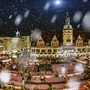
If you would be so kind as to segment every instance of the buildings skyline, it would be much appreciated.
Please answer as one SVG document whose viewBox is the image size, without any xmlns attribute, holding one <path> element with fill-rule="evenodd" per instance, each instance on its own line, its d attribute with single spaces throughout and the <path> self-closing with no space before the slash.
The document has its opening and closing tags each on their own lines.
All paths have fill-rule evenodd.
<svg viewBox="0 0 90 90">
<path fill-rule="evenodd" d="M 75 41 L 73 38 L 73 30 L 74 32 L 72 25 L 70 23 L 70 18 L 68 13 L 67 12 L 65 19 L 65 23 L 63 27 L 62 34 L 62 41 L 58 40 L 57 36 L 61 34 L 57 33 L 59 34 L 54 33 L 54 34 L 51 38 L 51 39 L 48 37 L 45 37 L 43 33 L 41 32 L 40 36 L 38 37 L 36 42 L 31 41 L 33 40 L 33 36 L 32 36 L 34 31 L 31 32 L 31 35 L 27 36 L 23 36 L 17 35 L 17 34 L 16 32 L 16 37 L 0 37 L 1 43 L 0 42 L 1 48 L 1 50 L 5 50 L 13 52 L 16 52 L 26 49 L 30 50 L 30 53 L 32 60 L 34 56 L 34 59 L 42 56 L 47 57 L 47 56 L 51 57 L 49 56 L 59 57 L 65 55 L 63 56 L 68 56 L 72 55 L 76 56 L 77 55 L 82 55 L 80 54 L 84 55 L 88 54 L 90 50 L 90 37 L 88 40 L 86 44 L 85 44 L 83 39 L 82 36 L 83 35 L 78 35 L 77 39 Z M 46 38 L 49 41 L 45 41 Z M 35 36 L 37 37 L 37 32 Z M 46 35 L 48 36 L 48 34 Z"/>
</svg>

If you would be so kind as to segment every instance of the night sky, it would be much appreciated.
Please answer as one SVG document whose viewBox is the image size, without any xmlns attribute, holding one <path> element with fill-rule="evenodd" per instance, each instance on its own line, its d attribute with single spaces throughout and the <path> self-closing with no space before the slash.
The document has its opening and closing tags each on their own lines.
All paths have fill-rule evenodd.
<svg viewBox="0 0 90 90">
<path fill-rule="evenodd" d="M 88 24 L 90 21 L 88 15 L 89 17 L 90 15 L 90 0 L 0 0 L 0 35 L 3 36 L 14 36 L 16 31 L 18 30 L 21 34 L 22 35 L 29 35 L 31 30 L 35 30 L 33 29 L 37 28 L 41 30 L 54 30 L 52 29 L 58 30 L 62 30 L 64 25 L 66 12 L 68 12 L 71 18 L 71 23 L 75 31 L 76 30 L 83 30 L 88 28 L 83 27 L 82 27 L 83 25 L 81 24 L 85 16 L 88 17 Z M 89 28 L 90 26 L 87 27 Z"/>
</svg>

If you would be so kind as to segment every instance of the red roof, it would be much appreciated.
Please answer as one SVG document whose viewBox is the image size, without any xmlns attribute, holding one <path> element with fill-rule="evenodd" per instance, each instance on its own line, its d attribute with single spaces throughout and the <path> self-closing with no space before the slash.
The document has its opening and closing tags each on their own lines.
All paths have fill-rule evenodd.
<svg viewBox="0 0 90 90">
<path fill-rule="evenodd" d="M 55 87 L 57 89 L 63 89 L 65 86 L 64 82 L 63 84 L 52 84 L 52 87 Z"/>
<path fill-rule="evenodd" d="M 36 87 L 41 90 L 47 90 L 48 87 L 50 87 L 46 84 L 25 84 L 26 89 L 32 89 Z"/>
</svg>

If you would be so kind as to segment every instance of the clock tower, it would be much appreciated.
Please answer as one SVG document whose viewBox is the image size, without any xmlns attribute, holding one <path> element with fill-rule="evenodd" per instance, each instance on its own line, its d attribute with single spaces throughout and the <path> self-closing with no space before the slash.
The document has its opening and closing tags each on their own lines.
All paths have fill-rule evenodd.
<svg viewBox="0 0 90 90">
<path fill-rule="evenodd" d="M 70 23 L 70 18 L 68 13 L 66 13 L 65 22 L 65 24 L 63 28 L 63 45 L 68 46 L 74 45 L 73 44 L 73 29 L 71 24 Z"/>
</svg>

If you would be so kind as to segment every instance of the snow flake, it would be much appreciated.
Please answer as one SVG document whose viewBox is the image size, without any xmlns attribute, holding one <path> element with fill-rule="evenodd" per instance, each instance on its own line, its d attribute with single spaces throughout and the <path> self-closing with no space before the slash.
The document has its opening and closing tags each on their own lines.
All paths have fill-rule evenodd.
<svg viewBox="0 0 90 90">
<path fill-rule="evenodd" d="M 82 13 L 79 11 L 77 11 L 74 16 L 73 19 L 74 22 L 77 23 L 79 22 L 82 16 Z"/>
<path fill-rule="evenodd" d="M 56 21 L 57 17 L 57 15 L 54 15 L 51 20 L 51 23 L 54 23 Z"/>
<path fill-rule="evenodd" d="M 20 15 L 18 15 L 15 20 L 14 22 L 17 27 L 21 22 L 22 20 L 22 16 Z"/>
<path fill-rule="evenodd" d="M 50 4 L 51 3 L 47 2 L 44 7 L 44 10 L 48 10 L 50 6 Z"/>
<path fill-rule="evenodd" d="M 3 83 L 8 83 L 10 81 L 11 75 L 9 71 L 7 70 L 3 70 L 5 71 L 1 71 L 0 74 L 0 81 Z"/>
<path fill-rule="evenodd" d="M 90 30 L 90 11 L 86 13 L 82 21 L 82 25 L 84 29 L 89 30 Z"/>
<path fill-rule="evenodd" d="M 30 12 L 31 11 L 27 10 L 24 15 L 24 18 L 27 18 Z"/>
</svg>

